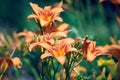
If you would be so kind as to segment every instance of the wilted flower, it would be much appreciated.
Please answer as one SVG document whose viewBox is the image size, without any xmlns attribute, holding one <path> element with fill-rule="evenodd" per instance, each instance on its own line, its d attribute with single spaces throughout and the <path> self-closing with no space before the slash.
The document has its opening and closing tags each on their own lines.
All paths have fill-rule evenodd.
<svg viewBox="0 0 120 80">
<path fill-rule="evenodd" d="M 8 68 L 8 67 L 12 65 L 17 67 L 20 68 L 21 68 L 22 64 L 22 63 L 18 57 L 11 58 L 7 57 L 3 58 L 0 58 L 0 70 L 3 74 Z"/>
<path fill-rule="evenodd" d="M 63 11 L 62 6 L 62 1 L 59 5 L 53 8 L 51 7 L 53 6 L 47 6 L 43 8 L 40 7 L 36 4 L 30 3 L 31 6 L 35 13 L 36 14 L 32 14 L 27 17 L 29 18 L 33 18 L 38 22 L 36 23 L 40 23 L 41 26 L 44 27 L 48 26 L 50 23 L 55 21 L 56 20 L 60 21 L 61 22 L 62 22 L 62 18 L 60 17 L 59 16 L 60 12 L 62 12 Z"/>
</svg>

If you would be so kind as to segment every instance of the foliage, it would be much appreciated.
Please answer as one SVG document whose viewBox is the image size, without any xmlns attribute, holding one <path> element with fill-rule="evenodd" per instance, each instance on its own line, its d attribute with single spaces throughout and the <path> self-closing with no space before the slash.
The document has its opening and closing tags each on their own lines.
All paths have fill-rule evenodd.
<svg viewBox="0 0 120 80">
<path fill-rule="evenodd" d="M 27 75 L 29 79 L 31 77 L 36 80 L 90 80 L 88 79 L 97 80 L 110 80 L 115 79 L 115 80 L 119 79 L 117 70 L 119 70 L 120 48 L 120 41 L 112 37 L 110 39 L 112 44 L 108 44 L 104 46 L 96 46 L 96 38 L 92 37 L 92 41 L 88 38 L 94 35 L 88 33 L 88 37 L 87 35 L 80 36 L 78 32 L 77 34 L 75 31 L 75 27 L 73 27 L 70 31 L 69 24 L 65 23 L 64 21 L 64 17 L 60 17 L 60 13 L 64 11 L 63 7 L 66 8 L 68 7 L 61 1 L 60 3 L 56 4 L 53 6 L 46 6 L 43 8 L 36 4 L 30 2 L 30 5 L 33 10 L 33 13 L 28 16 L 27 19 L 33 18 L 35 22 L 38 26 L 38 29 L 34 31 L 30 31 L 25 29 L 23 32 L 15 33 L 13 33 L 13 37 L 12 38 L 9 34 L 4 36 L 1 32 L 0 37 L 0 47 L 1 47 L 0 51 L 1 55 L 0 62 L 0 79 L 7 79 L 4 76 L 7 71 L 12 70 L 11 65 L 15 66 L 14 70 L 16 70 L 14 77 L 13 78 L 12 76 L 13 80 L 16 74 L 16 80 L 18 76 L 18 80 L 22 74 L 20 74 L 18 69 L 16 68 L 15 67 L 22 68 L 20 72 L 22 72 L 26 71 L 30 74 Z M 80 17 L 81 20 L 76 23 L 80 24 L 84 18 L 81 17 L 78 12 L 75 12 L 76 16 Z M 65 2 L 69 4 L 67 5 L 73 5 L 72 0 L 65 0 Z M 118 6 L 119 2 L 115 2 L 111 0 L 111 4 L 112 3 Z M 75 37 L 70 37 L 69 34 L 71 35 L 72 32 L 77 35 L 73 36 Z M 96 69 L 90 69 L 90 67 L 93 63 L 94 68 Z M 117 16 L 117 21 L 119 26 L 119 16 Z M 89 17 L 88 22 L 92 19 L 90 15 Z M 101 1 L 99 2 L 104 2 L 105 0 Z M 70 19 L 68 23 L 70 23 L 71 25 Z M 89 28 L 85 30 L 90 30 L 90 28 Z M 81 64 L 86 64 L 86 66 L 85 66 Z M 12 78 L 7 78 L 10 80 Z M 93 61 L 97 61 L 96 63 Z M 90 4 L 89 1 L 88 4 Z M 101 37 L 104 38 L 104 36 Z M 72 10 L 74 9 L 69 9 Z"/>
</svg>

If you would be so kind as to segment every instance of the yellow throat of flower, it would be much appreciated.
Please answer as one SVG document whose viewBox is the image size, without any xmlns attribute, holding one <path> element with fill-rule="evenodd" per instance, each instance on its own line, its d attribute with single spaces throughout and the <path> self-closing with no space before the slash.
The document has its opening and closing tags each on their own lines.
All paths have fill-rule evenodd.
<svg viewBox="0 0 120 80">
<path fill-rule="evenodd" d="M 54 56 L 58 57 L 63 56 L 65 52 L 64 49 L 59 50 L 61 49 L 59 49 L 53 52 Z"/>
<path fill-rule="evenodd" d="M 50 16 L 46 16 L 42 15 L 41 14 L 40 19 L 41 26 L 46 26 L 44 27 L 48 26 L 48 25 L 51 21 L 51 17 Z"/>
</svg>

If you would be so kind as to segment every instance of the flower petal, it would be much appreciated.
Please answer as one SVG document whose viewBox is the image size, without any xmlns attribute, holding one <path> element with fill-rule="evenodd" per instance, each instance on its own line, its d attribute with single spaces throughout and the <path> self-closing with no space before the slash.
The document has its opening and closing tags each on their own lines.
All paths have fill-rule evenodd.
<svg viewBox="0 0 120 80">
<path fill-rule="evenodd" d="M 120 46 L 116 45 L 111 45 L 108 49 L 108 54 L 112 54 L 111 55 L 119 60 L 120 60 Z"/>
<path fill-rule="evenodd" d="M 54 13 L 56 14 L 57 17 L 58 13 L 65 11 L 61 8 L 55 7 L 57 8 L 54 8 L 49 12 Z"/>
<path fill-rule="evenodd" d="M 75 42 L 74 39 L 70 38 L 66 38 L 65 40 L 64 38 L 64 42 L 66 42 L 66 44 L 73 44 Z"/>
<path fill-rule="evenodd" d="M 29 51 L 32 51 L 32 49 L 38 46 L 40 46 L 48 50 L 52 47 L 46 43 L 36 42 L 38 43 L 32 43 L 29 47 Z"/>
<path fill-rule="evenodd" d="M 65 62 L 66 57 L 65 56 L 61 56 L 59 57 L 55 57 L 58 61 L 59 62 L 63 65 Z"/>
<path fill-rule="evenodd" d="M 95 55 L 90 52 L 88 52 L 87 55 L 87 61 L 91 62 L 97 57 Z"/>
<path fill-rule="evenodd" d="M 60 17 L 56 17 L 53 19 L 61 22 L 63 22 L 63 19 Z"/>
<path fill-rule="evenodd" d="M 49 6 L 45 6 L 44 9 L 46 11 L 51 11 L 49 10 L 53 7 Z"/>
<path fill-rule="evenodd" d="M 67 34 L 64 32 L 56 32 L 52 35 L 55 37 L 56 36 L 67 37 Z"/>
<path fill-rule="evenodd" d="M 64 23 L 59 26 L 57 28 L 58 31 L 64 31 L 68 29 L 69 25 L 65 23 Z"/>
<path fill-rule="evenodd" d="M 40 18 L 40 23 L 42 27 L 45 26 L 46 26 L 50 23 L 49 22 L 44 20 Z"/>
<path fill-rule="evenodd" d="M 43 11 L 44 10 L 37 5 L 38 4 L 29 3 L 33 10 L 34 10 L 35 14 L 40 15 L 38 13 L 39 11 Z"/>
<path fill-rule="evenodd" d="M 57 7 L 61 8 L 63 4 L 63 1 L 62 1 L 55 7 Z"/>
<path fill-rule="evenodd" d="M 46 53 L 42 54 L 40 58 L 42 59 L 40 60 L 42 60 L 47 57 L 52 56 L 54 56 L 50 53 Z"/>
<path fill-rule="evenodd" d="M 11 59 L 14 66 L 18 67 L 19 68 L 23 67 L 22 66 L 22 63 L 20 59 L 17 57 L 15 57 Z"/>
<path fill-rule="evenodd" d="M 38 16 L 34 14 L 32 14 L 28 16 L 27 19 L 32 18 L 38 18 Z"/>
<path fill-rule="evenodd" d="M 69 48 L 66 52 L 66 53 L 72 51 L 78 52 L 76 48 L 70 47 L 72 48 Z"/>
</svg>

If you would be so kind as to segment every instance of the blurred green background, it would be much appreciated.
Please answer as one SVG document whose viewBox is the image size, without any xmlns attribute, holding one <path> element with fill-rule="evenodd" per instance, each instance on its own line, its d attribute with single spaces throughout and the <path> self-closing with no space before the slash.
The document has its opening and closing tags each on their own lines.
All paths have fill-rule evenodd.
<svg viewBox="0 0 120 80">
<path fill-rule="evenodd" d="M 119 13 L 120 11 L 119 5 L 115 6 L 117 5 L 112 4 L 109 0 L 102 3 L 98 3 L 100 2 L 97 0 L 63 0 L 64 4 L 65 12 L 62 13 L 61 16 L 65 22 L 69 24 L 72 31 L 70 32 L 70 36 L 75 37 L 84 37 L 85 35 L 89 35 L 89 39 L 93 39 L 98 41 L 98 44 L 104 44 L 107 42 L 109 42 L 109 37 L 112 36 L 118 39 L 119 39 L 120 35 L 120 30 L 118 27 L 116 20 L 116 15 L 120 15 Z M 21 31 L 25 28 L 33 31 L 38 29 L 38 26 L 31 20 L 28 22 L 26 18 L 27 18 L 28 15 L 32 13 L 32 10 L 29 4 L 29 2 L 37 3 L 39 6 L 43 7 L 46 5 L 52 5 L 55 3 L 57 3 L 61 1 L 59 0 L 16 0 L 1 0 L 0 3 L 0 31 L 2 31 L 4 33 L 12 33 L 13 29 L 14 30 L 18 32 Z"/>
<path fill-rule="evenodd" d="M 120 16 L 120 5 L 116 5 L 111 3 L 109 0 L 102 3 L 99 3 L 99 0 L 63 0 L 64 6 L 63 4 L 63 8 L 66 10 L 62 13 L 61 14 L 62 19 L 63 17 L 64 22 L 68 23 L 70 25 L 70 29 L 71 31 L 69 34 L 69 36 L 74 38 L 77 37 L 83 37 L 87 35 L 89 36 L 89 39 L 98 41 L 97 42 L 97 45 L 104 45 L 110 43 L 110 36 L 114 37 L 116 40 L 120 39 L 120 26 L 118 26 L 116 19 L 117 16 Z M 15 31 L 19 32 L 25 30 L 23 29 L 27 29 L 33 31 L 34 31 L 40 28 L 35 24 L 34 20 L 30 19 L 28 22 L 27 17 L 27 16 L 33 12 L 32 9 L 29 4 L 31 2 L 36 3 L 40 6 L 43 7 L 47 5 L 52 5 L 61 1 L 59 0 L 0 0 L 0 32 L 2 32 L 5 34 L 12 34 L 13 31 Z M 23 75 L 24 76 L 28 76 L 30 79 L 28 80 L 33 80 L 32 79 L 28 74 L 26 73 L 33 74 L 34 74 L 35 79 L 33 79 L 34 80 L 39 80 L 39 78 L 37 74 L 37 67 L 36 65 L 38 61 L 39 63 L 39 58 L 38 54 L 35 54 L 33 57 L 33 54 L 29 54 L 27 57 L 30 59 L 24 58 L 24 65 L 27 65 L 22 67 L 26 68 L 22 72 L 20 71 L 22 75 L 22 77 L 18 79 L 22 80 Z M 93 71 L 96 69 L 96 72 L 98 68 L 99 67 L 95 68 L 94 63 L 90 65 L 87 63 L 84 64 L 88 65 L 90 66 L 86 66 L 89 70 L 89 68 L 94 66 L 95 69 L 90 70 Z M 12 73 L 16 75 L 16 76 L 20 75 L 18 72 Z M 18 70 L 16 69 L 15 69 L 16 71 Z M 24 78 L 23 80 L 25 80 Z M 19 55 L 19 52 L 18 53 Z M 33 62 L 30 62 L 31 61 Z"/>
</svg>

